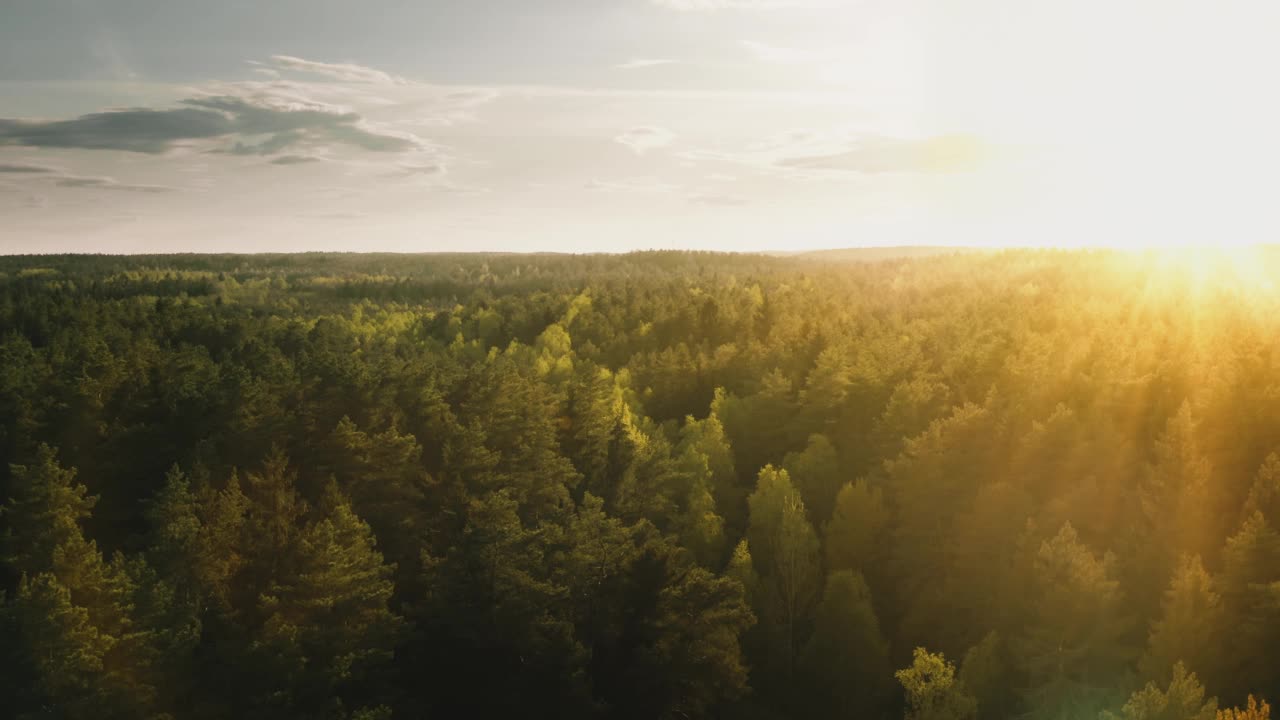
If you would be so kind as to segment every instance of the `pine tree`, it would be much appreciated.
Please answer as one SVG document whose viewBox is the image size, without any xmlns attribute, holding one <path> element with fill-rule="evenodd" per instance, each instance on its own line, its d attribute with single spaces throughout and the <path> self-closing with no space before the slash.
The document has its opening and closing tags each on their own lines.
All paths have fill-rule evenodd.
<svg viewBox="0 0 1280 720">
<path fill-rule="evenodd" d="M 1163 691 L 1154 683 L 1149 683 L 1141 690 L 1135 692 L 1125 704 L 1118 715 L 1108 711 L 1101 714 L 1101 720 L 1214 720 L 1217 715 L 1217 699 L 1205 700 L 1205 693 L 1194 672 L 1189 674 L 1182 664 L 1178 663 L 1172 668 L 1172 677 L 1167 689 Z"/>
<path fill-rule="evenodd" d="M 352 507 L 373 529 L 383 552 L 398 563 L 414 563 L 426 532 L 425 501 L 431 482 L 422 464 L 422 447 L 413 435 L 401 432 L 394 426 L 377 433 L 364 431 L 348 418 L 343 416 L 324 447 L 329 458 L 321 469 L 337 481 L 350 500 Z"/>
<path fill-rule="evenodd" d="M 828 577 L 822 599 L 815 609 L 813 633 L 802 651 L 799 662 L 800 676 L 808 687 L 807 702 L 813 717 L 829 717 L 845 713 L 867 718 L 878 714 L 885 698 L 884 682 L 889 676 L 888 645 L 881 633 L 869 590 L 861 575 L 849 570 L 834 572 Z"/>
<path fill-rule="evenodd" d="M 1245 521 L 1255 513 L 1261 513 L 1266 520 L 1273 525 L 1280 522 L 1280 453 L 1272 452 L 1267 458 L 1256 474 L 1243 508 L 1243 517 Z"/>
<path fill-rule="evenodd" d="M 1025 693 L 1026 702 L 1034 719 L 1054 720 L 1096 713 L 1110 701 L 1109 690 L 1125 668 L 1128 654 L 1123 642 L 1126 623 L 1121 614 L 1121 596 L 1118 582 L 1112 576 L 1112 557 L 1098 558 L 1080 543 L 1073 527 L 1068 522 L 1055 537 L 1041 544 L 1034 566 L 1036 595 L 1032 601 L 1030 620 L 1019 643 L 1021 665 L 1026 668 L 1030 684 Z"/>
<path fill-rule="evenodd" d="M 713 411 L 708 417 L 702 420 L 687 417 L 681 429 L 677 453 L 681 457 L 687 456 L 700 457 L 705 464 L 708 489 L 715 502 L 717 514 L 723 518 L 725 526 L 731 531 L 740 533 L 745 527 L 745 503 L 746 493 L 738 481 L 731 449 L 722 424 Z"/>
<path fill-rule="evenodd" d="M 198 507 L 196 511 L 200 529 L 190 548 L 191 555 L 186 560 L 195 583 L 197 596 L 201 601 L 209 599 L 222 610 L 231 611 L 237 576 L 250 560 L 252 534 L 247 531 L 250 500 L 241 490 L 238 476 L 233 472 L 222 489 L 215 489 L 208 485 L 197 487 Z M 161 496 L 182 501 L 181 491 Z M 181 518 L 183 506 L 180 501 L 174 509 L 176 518 Z"/>
<path fill-rule="evenodd" d="M 199 513 L 200 501 L 186 476 L 175 464 L 166 474 L 165 483 L 148 504 L 146 516 L 150 526 L 150 550 L 148 555 L 151 562 L 164 576 L 187 592 L 198 593 L 198 575 L 197 564 L 199 555 L 202 525 Z"/>
<path fill-rule="evenodd" d="M 1229 708 L 1218 711 L 1215 720 L 1270 720 L 1270 706 L 1265 700 L 1259 701 L 1252 695 L 1248 695 L 1246 708 Z"/>
<path fill-rule="evenodd" d="M 52 568 L 54 551 L 71 539 L 81 536 L 80 523 L 89 518 L 98 498 L 89 495 L 85 486 L 75 481 L 76 470 L 62 468 L 57 461 L 55 451 L 47 445 L 40 445 L 32 465 L 11 465 L 11 487 L 9 500 L 0 510 L 6 525 L 0 556 L 16 573 L 34 574 Z"/>
<path fill-rule="evenodd" d="M 1140 662 L 1141 674 L 1148 679 L 1163 682 L 1169 678 L 1169 672 L 1179 661 L 1194 671 L 1216 673 L 1218 664 L 1218 657 L 1215 651 L 1221 637 L 1223 616 L 1222 604 L 1213 582 L 1197 556 L 1184 557 L 1165 594 L 1160 618 L 1152 624 L 1147 649 Z"/>
<path fill-rule="evenodd" d="M 12 640 L 27 650 L 21 656 L 25 666 L 35 672 L 35 687 L 22 688 L 28 698 L 11 698 L 10 710 L 20 717 L 24 710 L 33 718 L 51 710 L 66 718 L 95 718 L 108 709 L 103 683 L 106 656 L 116 643 L 115 638 L 99 630 L 90 619 L 88 610 L 73 603 L 70 590 L 51 573 L 41 573 L 22 580 L 14 599 L 4 611 L 18 631 Z"/>
<path fill-rule="evenodd" d="M 880 488 L 871 486 L 865 478 L 853 483 L 846 483 L 837 495 L 834 513 L 825 529 L 824 544 L 827 566 L 830 571 L 849 570 L 868 572 L 876 569 L 879 560 L 883 557 L 884 535 L 890 520 L 890 515 Z"/>
<path fill-rule="evenodd" d="M 321 518 L 307 526 L 299 535 L 293 572 L 281 579 L 259 600 L 264 620 L 257 644 L 271 656 L 270 663 L 294 684 L 290 706 L 300 711 L 315 711 L 331 705 L 349 687 L 378 687 L 370 676 L 390 660 L 404 622 L 389 607 L 392 568 L 384 564 L 368 525 L 354 514 L 348 500 L 331 484 L 322 503 Z"/>
<path fill-rule="evenodd" d="M 122 556 L 108 564 L 94 541 L 85 537 L 80 523 L 88 518 L 93 502 L 83 485 L 74 482 L 75 470 L 61 468 L 51 447 L 41 446 L 34 466 L 14 466 L 15 495 L 5 507 L 5 515 L 15 519 L 6 538 L 7 557 L 23 577 L 11 611 L 27 661 L 36 671 L 35 683 L 47 702 L 67 702 L 72 709 L 70 717 L 125 717 L 149 714 L 156 698 L 150 666 L 155 658 L 148 629 L 137 625 L 132 613 L 139 588 L 127 572 Z"/>
<path fill-rule="evenodd" d="M 966 652 L 961 664 L 958 677 L 963 686 L 972 694 L 977 702 L 977 717 L 981 720 L 1000 720 L 1010 716 L 1012 701 L 1008 678 L 1010 670 L 1003 643 L 998 633 L 992 631 Z"/>
<path fill-rule="evenodd" d="M 1225 616 L 1224 622 L 1234 629 L 1231 642 L 1222 661 L 1224 681 L 1230 689 L 1228 697 L 1239 697 L 1267 688 L 1274 678 L 1269 661 L 1271 650 L 1280 639 L 1280 608 L 1272 588 L 1280 579 L 1280 534 L 1275 531 L 1260 512 L 1255 512 L 1227 542 L 1223 554 L 1223 567 L 1219 584 Z"/>
<path fill-rule="evenodd" d="M 1170 419 L 1164 434 L 1157 440 L 1155 462 L 1147 467 L 1138 491 L 1139 503 L 1147 529 L 1136 571 L 1142 575 L 1135 584 L 1141 605 L 1154 607 L 1156 599 L 1154 592 L 1175 572 L 1179 554 L 1207 555 L 1217 549 L 1209 546 L 1215 530 L 1210 512 L 1211 465 L 1200 451 L 1196 438 L 1196 426 L 1189 403 L 1184 403 L 1178 413 Z"/>
<path fill-rule="evenodd" d="M 826 524 L 831 518 L 837 495 L 845 481 L 845 476 L 835 448 L 824 434 L 811 435 L 803 452 L 790 453 L 783 459 L 783 467 L 791 477 L 809 510 L 811 522 L 820 527 Z"/>
<path fill-rule="evenodd" d="M 715 498 L 712 489 L 712 477 L 707 456 L 694 446 L 684 445 L 676 459 L 677 471 L 681 479 L 683 499 L 680 512 L 674 523 L 674 528 L 683 546 L 691 551 L 698 561 L 706 567 L 713 567 L 723 560 L 725 538 L 723 518 L 718 514 Z"/>
</svg>

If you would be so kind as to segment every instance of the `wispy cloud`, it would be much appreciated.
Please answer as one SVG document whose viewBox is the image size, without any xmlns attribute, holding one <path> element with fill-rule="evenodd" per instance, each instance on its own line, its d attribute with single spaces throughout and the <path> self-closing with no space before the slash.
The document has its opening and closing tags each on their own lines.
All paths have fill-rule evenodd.
<svg viewBox="0 0 1280 720">
<path fill-rule="evenodd" d="M 639 126 L 628 130 L 615 138 L 617 142 L 631 148 L 636 154 L 643 154 L 651 150 L 662 148 L 670 145 L 675 139 L 675 134 L 665 128 L 646 126 Z"/>
<path fill-rule="evenodd" d="M 389 84 L 405 84 L 405 80 L 376 69 L 352 63 L 331 63 L 314 61 L 287 55 L 275 55 L 270 58 L 271 64 L 280 69 L 326 77 L 343 82 L 356 83 Z"/>
<path fill-rule="evenodd" d="M 722 10 L 765 10 L 795 8 L 821 8 L 834 7 L 839 4 L 839 0 L 650 0 L 652 4 L 674 10 L 700 12 Z"/>
<path fill-rule="evenodd" d="M 828 170 L 871 173 L 908 172 L 957 172 L 975 169 L 982 161 L 984 149 L 980 141 L 970 136 L 956 135 L 919 139 L 903 139 L 880 137 L 863 138 L 844 151 L 823 154 L 792 157 L 779 160 L 777 164 L 782 167 L 815 170 Z"/>
<path fill-rule="evenodd" d="M 279 156 L 270 161 L 273 165 L 294 165 L 320 162 L 322 158 L 311 155 L 301 155 L 292 154 Z"/>
<path fill-rule="evenodd" d="M 122 183 L 110 177 L 74 176 L 64 176 L 55 181 L 55 186 L 71 188 L 88 188 L 131 192 L 158 193 L 171 192 L 177 189 L 172 186 L 140 184 Z"/>
<path fill-rule="evenodd" d="M 650 68 L 677 64 L 678 61 L 670 59 L 649 59 L 637 58 L 612 66 L 616 69 L 625 70 L 633 70 Z"/>
<path fill-rule="evenodd" d="M 112 177 L 83 175 L 71 173 L 60 167 L 27 163 L 0 163 L 0 175 L 8 174 L 25 176 L 23 180 L 23 186 L 28 188 L 39 185 L 67 188 L 87 188 L 135 192 L 156 193 L 176 191 L 176 187 L 165 185 L 143 184 L 121 182 Z M 4 184 L 6 189 L 14 186 Z"/>
<path fill-rule="evenodd" d="M 978 138 L 967 135 L 946 135 L 918 138 L 899 138 L 861 133 L 821 131 L 808 129 L 792 129 L 751 143 L 738 150 L 693 150 L 680 153 L 681 157 L 694 162 L 707 161 L 736 163 L 767 173 L 789 173 L 842 172 L 872 174 L 893 173 L 934 173 L 963 172 L 977 169 L 988 156 L 988 147 Z"/>
<path fill-rule="evenodd" d="M 654 178 L 631 178 L 619 180 L 594 180 L 584 185 L 585 189 L 600 192 L 633 193 L 669 193 L 681 190 L 680 186 L 660 181 Z"/>
<path fill-rule="evenodd" d="M 446 174 L 447 168 L 445 164 L 440 162 L 429 162 L 427 163 L 403 163 L 398 166 L 404 173 L 409 175 L 430 176 L 436 176 Z"/>
<path fill-rule="evenodd" d="M 689 202 L 699 205 L 715 207 L 737 207 L 748 205 L 750 202 L 743 198 L 737 196 L 720 193 L 698 193 L 689 197 Z"/>
<path fill-rule="evenodd" d="M 55 173 L 60 172 L 56 169 L 51 167 L 31 164 L 0 164 L 0 174 L 42 174 Z"/>
</svg>

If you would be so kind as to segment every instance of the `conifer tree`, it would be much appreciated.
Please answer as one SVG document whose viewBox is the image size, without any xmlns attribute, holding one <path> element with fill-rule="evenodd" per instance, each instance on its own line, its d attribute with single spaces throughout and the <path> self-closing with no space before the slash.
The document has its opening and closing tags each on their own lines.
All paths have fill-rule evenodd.
<svg viewBox="0 0 1280 720">
<path fill-rule="evenodd" d="M 1223 607 L 1212 578 L 1207 574 L 1198 556 L 1188 556 L 1183 558 L 1164 596 L 1161 615 L 1151 626 L 1147 649 L 1140 661 L 1140 670 L 1143 676 L 1153 681 L 1164 682 L 1175 665 L 1180 662 L 1193 671 L 1203 672 L 1210 677 L 1215 677 L 1219 660 L 1216 651 L 1223 629 Z"/>
<path fill-rule="evenodd" d="M 801 654 L 799 662 L 800 676 L 807 687 L 807 704 L 815 718 L 842 715 L 868 716 L 877 713 L 882 705 L 889 675 L 888 646 L 881 633 L 868 587 L 859 573 L 843 569 L 828 576 L 822 599 L 815 608 L 813 631 Z"/>
<path fill-rule="evenodd" d="M 833 514 L 825 529 L 824 544 L 827 567 L 830 571 L 847 570 L 866 572 L 874 570 L 883 557 L 885 533 L 889 524 L 890 516 L 880 487 L 874 487 L 864 478 L 852 483 L 845 483 L 837 497 Z"/>
<path fill-rule="evenodd" d="M 1125 621 L 1122 612 L 1119 584 L 1112 576 L 1113 558 L 1098 558 L 1080 542 L 1074 529 L 1068 522 L 1055 537 L 1042 543 L 1034 563 L 1035 595 L 1032 599 L 1031 614 L 1020 643 L 1020 663 L 1026 668 L 1029 684 L 1024 694 L 1027 706 L 1035 719 L 1055 720 L 1096 713 L 1109 703 L 1115 678 L 1123 672 L 1128 655 L 1124 642 Z"/>
<path fill-rule="evenodd" d="M 1154 683 L 1149 683 L 1130 697 L 1117 715 L 1105 710 L 1101 715 L 1101 720 L 1214 720 L 1217 715 L 1217 699 L 1205 700 L 1205 692 L 1194 673 L 1190 673 L 1179 663 L 1172 668 L 1172 676 L 1167 689 L 1162 690 Z"/>
</svg>

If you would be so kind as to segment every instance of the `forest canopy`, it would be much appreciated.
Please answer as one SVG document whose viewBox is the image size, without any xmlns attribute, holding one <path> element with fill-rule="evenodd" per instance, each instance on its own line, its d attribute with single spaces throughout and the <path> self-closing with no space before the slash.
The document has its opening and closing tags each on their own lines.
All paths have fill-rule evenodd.
<svg viewBox="0 0 1280 720">
<path fill-rule="evenodd" d="M 1063 251 L 944 254 L 863 262 L 854 259 L 655 252 L 615 256 L 496 255 L 0 256 L 0 715 L 18 718 L 670 718 L 794 718 L 1259 720 L 1280 693 L 1280 320 L 1280 252 L 1261 249 L 1249 256 Z"/>
</svg>

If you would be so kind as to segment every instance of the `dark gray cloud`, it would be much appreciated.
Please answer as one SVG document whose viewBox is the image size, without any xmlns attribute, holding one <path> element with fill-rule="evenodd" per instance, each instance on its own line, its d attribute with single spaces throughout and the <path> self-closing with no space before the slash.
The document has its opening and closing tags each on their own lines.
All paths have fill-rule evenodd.
<svg viewBox="0 0 1280 720">
<path fill-rule="evenodd" d="M 46 174 L 59 172 L 54 168 L 38 165 L 15 163 L 9 164 L 0 164 L 0 174 Z"/>
<path fill-rule="evenodd" d="M 303 164 L 315 162 L 319 162 L 321 158 L 315 156 L 303 155 L 282 155 L 270 161 L 271 163 L 277 165 L 290 165 Z"/>
<path fill-rule="evenodd" d="M 0 144 L 56 148 L 109 149 L 146 153 L 162 153 L 180 141 L 222 137 L 236 133 L 238 125 L 234 118 L 224 113 L 194 108 L 165 109 L 167 110 L 133 109 L 94 113 L 67 120 L 43 121 L 0 119 Z"/>
<path fill-rule="evenodd" d="M 153 154 L 163 153 L 180 144 L 196 141 L 228 140 L 235 143 L 219 151 L 228 153 L 271 155 L 299 145 L 313 142 L 346 144 L 376 152 L 398 152 L 420 147 L 419 140 L 408 135 L 378 130 L 368 126 L 359 114 L 324 105 L 287 98 L 242 97 L 233 95 L 188 98 L 182 102 L 183 107 L 163 109 L 139 108 L 93 113 L 71 119 L 47 121 L 0 119 L 0 144 L 36 147 L 114 150 Z M 257 141 L 245 141 L 242 136 L 266 137 Z"/>
<path fill-rule="evenodd" d="M 303 133 L 296 131 L 285 131 L 269 136 L 265 139 L 255 143 L 248 143 L 241 141 L 236 142 L 233 146 L 224 151 L 230 154 L 243 155 L 273 155 L 297 143 L 303 139 Z"/>
<path fill-rule="evenodd" d="M 169 186 L 121 183 L 109 177 L 75 176 L 63 176 L 56 180 L 54 184 L 60 187 L 75 188 L 88 188 L 133 192 L 156 193 L 171 192 L 177 189 Z"/>
<path fill-rule="evenodd" d="M 400 166 L 407 174 L 416 175 L 437 175 L 445 173 L 447 169 L 442 163 L 428 163 L 426 164 L 401 164 Z"/>
</svg>

